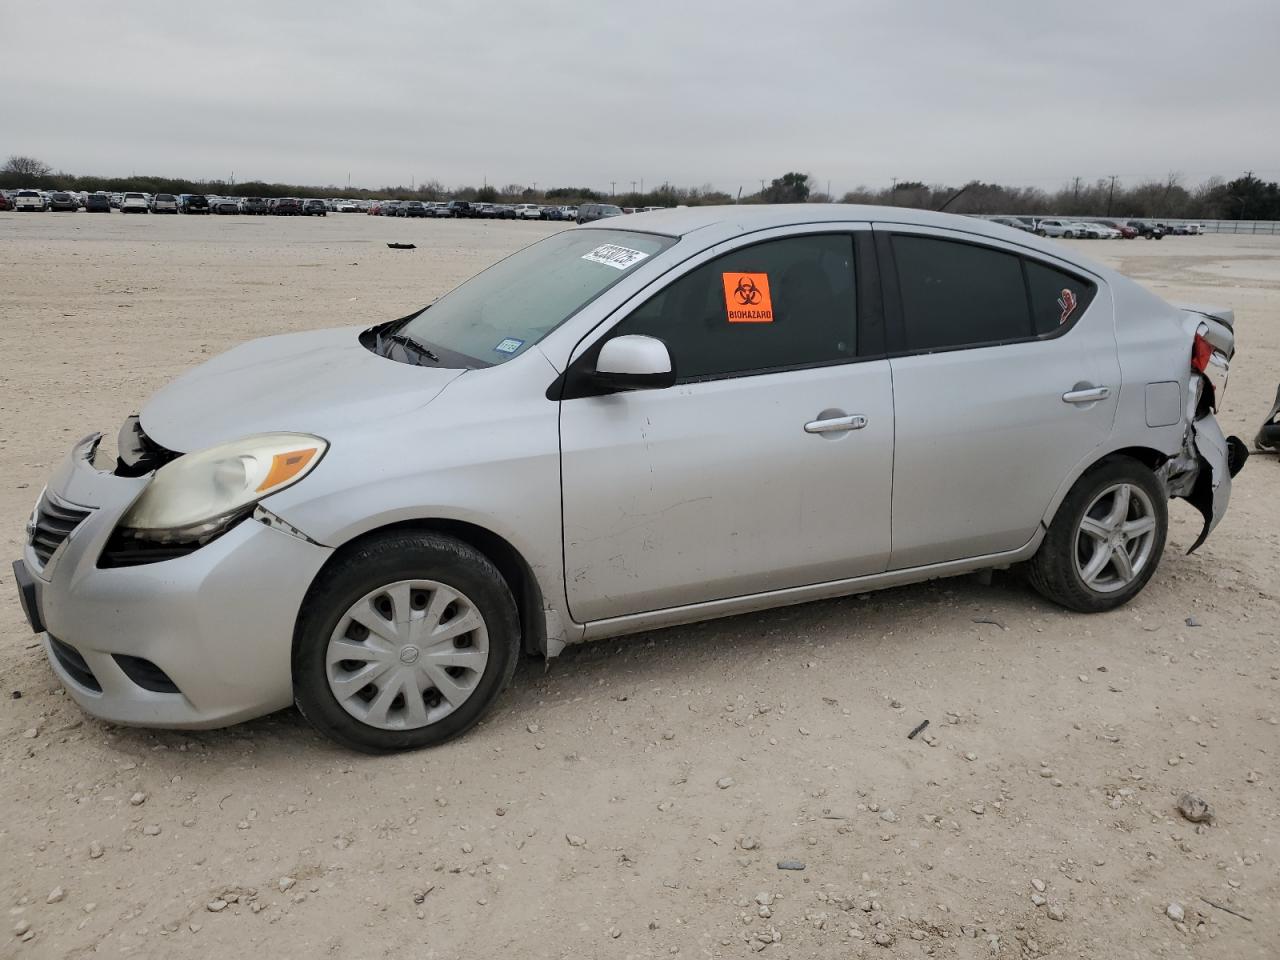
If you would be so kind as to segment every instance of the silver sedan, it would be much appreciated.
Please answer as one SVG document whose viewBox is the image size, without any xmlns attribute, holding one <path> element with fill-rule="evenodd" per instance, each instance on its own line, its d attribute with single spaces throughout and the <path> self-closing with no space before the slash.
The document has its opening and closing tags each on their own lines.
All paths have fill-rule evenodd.
<svg viewBox="0 0 1280 960">
<path fill-rule="evenodd" d="M 1221 433 L 1213 415 L 1234 342 L 1230 309 L 1174 306 L 1057 243 L 987 221 L 899 209 L 807 205 L 675 209 L 568 229 L 504 259 L 420 312 L 379 325 L 278 336 L 243 344 L 174 380 L 123 426 L 114 462 L 101 464 L 98 433 L 78 442 L 38 500 L 16 573 L 28 615 L 56 674 L 85 711 L 113 722 L 186 728 L 221 726 L 296 704 L 318 730 L 355 749 L 377 752 L 433 745 L 468 730 L 502 692 L 522 652 L 554 656 L 571 643 L 991 568 L 1023 567 L 1033 588 L 1075 612 L 1109 611 L 1131 599 L 1155 573 L 1167 540 L 1169 498 L 1187 498 L 1205 517 L 1198 545 L 1223 515 L 1244 446 Z"/>
</svg>

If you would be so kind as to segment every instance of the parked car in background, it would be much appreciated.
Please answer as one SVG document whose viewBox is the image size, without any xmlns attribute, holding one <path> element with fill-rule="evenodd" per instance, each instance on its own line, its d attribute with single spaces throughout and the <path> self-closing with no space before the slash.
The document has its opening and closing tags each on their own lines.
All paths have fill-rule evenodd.
<svg viewBox="0 0 1280 960">
<path fill-rule="evenodd" d="M 218 215 L 238 215 L 240 212 L 239 202 L 237 198 L 224 197 L 208 197 L 209 212 Z"/>
<path fill-rule="evenodd" d="M 447 204 L 448 215 L 457 218 L 464 218 L 472 216 L 472 206 L 468 201 L 460 200 L 450 200 Z"/>
<path fill-rule="evenodd" d="M 12 196 L 14 211 L 25 212 L 41 212 L 46 210 L 48 205 L 44 195 L 34 190 L 19 190 Z"/>
<path fill-rule="evenodd" d="M 1076 224 L 1077 236 L 1088 239 L 1120 239 L 1120 232 L 1112 227 L 1096 222 L 1083 221 Z"/>
<path fill-rule="evenodd" d="M 541 211 L 540 218 L 544 220 L 559 221 L 563 219 L 563 212 L 559 206 L 544 206 Z"/>
<path fill-rule="evenodd" d="M 432 217 L 439 218 L 448 218 L 454 215 L 447 202 L 435 202 L 430 205 L 429 213 Z"/>
<path fill-rule="evenodd" d="M 154 195 L 151 201 L 151 211 L 156 214 L 163 213 L 177 214 L 177 199 L 174 195 L 165 193 L 159 193 Z"/>
<path fill-rule="evenodd" d="M 100 193 L 89 193 L 85 199 L 85 212 L 102 212 L 111 213 L 110 199 L 106 194 Z"/>
<path fill-rule="evenodd" d="M 1078 226 L 1072 221 L 1053 218 L 1047 218 L 1037 221 L 1035 233 L 1042 237 L 1067 238 L 1074 238 L 1078 233 Z"/>
<path fill-rule="evenodd" d="M 514 205 L 508 204 L 495 204 L 493 208 L 493 217 L 497 219 L 509 220 L 510 219 L 515 219 L 515 212 Z"/>
<path fill-rule="evenodd" d="M 1203 229 L 1201 223 L 1189 223 L 1184 224 L 1185 230 L 1187 235 L 1199 235 L 1203 233 Z"/>
<path fill-rule="evenodd" d="M 521 203 L 514 206 L 514 211 L 516 219 L 541 219 L 541 206 L 531 203 Z"/>
<path fill-rule="evenodd" d="M 302 214 L 308 216 L 327 216 L 328 209 L 324 200 L 316 199 L 308 199 L 302 202 Z"/>
<path fill-rule="evenodd" d="M 572 222 L 576 222 L 578 218 L 578 207 L 573 205 L 567 205 L 560 208 L 563 215 L 563 219 Z"/>
<path fill-rule="evenodd" d="M 14 210 L 13 203 L 6 191 L 0 190 L 0 212 Z"/>
<path fill-rule="evenodd" d="M 69 193 L 61 191 L 55 191 L 49 194 L 48 201 L 48 207 L 51 211 L 66 212 L 76 212 L 79 208 L 79 204 L 77 198 Z"/>
<path fill-rule="evenodd" d="M 1018 217 L 1002 216 L 999 216 L 990 218 L 991 222 L 998 223 L 1025 232 L 1034 232 L 1034 225 Z"/>
<path fill-rule="evenodd" d="M 378 753 L 436 745 L 471 729 L 503 693 L 524 650 L 555 656 L 572 643 L 989 569 L 1023 565 L 1034 590 L 1079 614 L 1119 609 L 1155 577 L 1169 533 L 1168 499 L 1188 498 L 1205 516 L 1195 550 L 1221 521 L 1246 450 L 1221 432 L 1207 369 L 1227 370 L 1235 348 L 1230 309 L 1174 307 L 1118 272 L 1074 256 L 1074 251 L 969 218 L 920 211 L 815 205 L 687 209 L 561 231 L 502 260 L 417 313 L 360 331 L 348 327 L 275 336 L 239 345 L 167 385 L 122 426 L 114 466 L 97 466 L 100 432 L 75 443 L 38 498 L 14 570 L 23 608 L 52 671 L 83 711 L 113 723 L 209 729 L 296 705 L 316 730 L 349 748 Z M 896 293 L 882 315 L 854 309 L 864 283 Z M 725 422 L 750 424 L 750 443 L 726 436 Z"/>
<path fill-rule="evenodd" d="M 597 220 L 623 215 L 622 209 L 614 204 L 593 203 L 579 204 L 577 222 L 581 224 L 593 222 Z"/>
<path fill-rule="evenodd" d="M 254 197 L 246 197 L 239 200 L 240 212 L 247 215 L 266 215 L 269 211 L 269 207 L 267 202 L 264 198 Z"/>
<path fill-rule="evenodd" d="M 1105 219 L 1096 221 L 1096 222 L 1116 230 L 1122 238 L 1127 239 L 1137 238 L 1137 230 L 1122 221 Z"/>
<path fill-rule="evenodd" d="M 125 192 L 122 197 L 120 208 L 122 213 L 140 213 L 145 214 L 149 212 L 149 207 L 145 195 L 139 192 Z"/>
<path fill-rule="evenodd" d="M 397 200 L 386 200 L 381 204 L 379 212 L 380 216 L 398 216 L 398 212 L 402 202 Z"/>
<path fill-rule="evenodd" d="M 346 200 L 341 200 L 337 206 L 337 212 L 342 213 L 358 213 L 362 211 L 357 201 Z"/>
<path fill-rule="evenodd" d="M 301 200 L 295 198 L 275 198 L 271 203 L 270 211 L 273 215 L 282 216 L 296 216 L 301 214 L 302 210 Z"/>
<path fill-rule="evenodd" d="M 1130 220 L 1127 224 L 1137 231 L 1138 236 L 1147 239 L 1161 239 L 1166 234 L 1162 226 L 1151 221 L 1135 220 Z"/>
<path fill-rule="evenodd" d="M 208 198 L 204 195 L 196 194 L 180 194 L 178 197 L 178 207 L 180 212 L 184 214 L 209 214 Z"/>
</svg>

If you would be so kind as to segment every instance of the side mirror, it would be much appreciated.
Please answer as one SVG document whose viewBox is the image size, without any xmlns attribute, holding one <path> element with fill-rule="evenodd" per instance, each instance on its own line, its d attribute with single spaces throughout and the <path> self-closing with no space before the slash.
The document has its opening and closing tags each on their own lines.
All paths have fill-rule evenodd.
<svg viewBox="0 0 1280 960">
<path fill-rule="evenodd" d="M 676 383 L 675 367 L 666 345 L 659 339 L 644 335 L 632 334 L 615 337 L 605 342 L 599 353 L 591 379 L 597 386 L 614 391 L 622 391 L 667 388 Z"/>
</svg>

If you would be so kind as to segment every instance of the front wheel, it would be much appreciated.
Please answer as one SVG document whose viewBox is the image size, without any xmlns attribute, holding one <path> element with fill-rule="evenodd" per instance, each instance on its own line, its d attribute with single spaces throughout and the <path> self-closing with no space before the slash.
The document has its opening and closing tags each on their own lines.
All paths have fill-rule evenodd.
<svg viewBox="0 0 1280 960">
<path fill-rule="evenodd" d="M 293 658 L 294 695 L 299 710 L 318 731 L 350 748 L 370 753 L 386 753 L 435 745 L 459 735 L 475 724 L 511 679 L 518 657 L 520 632 L 515 603 L 506 581 L 488 558 L 462 541 L 432 533 L 401 532 L 375 536 L 357 545 L 326 569 L 308 592 L 295 632 Z"/>
<path fill-rule="evenodd" d="M 1164 489 L 1148 467 L 1126 456 L 1105 460 L 1080 478 L 1061 504 L 1040 547 L 1028 566 L 1030 583 L 1043 596 L 1067 608 L 1081 612 L 1102 612 L 1122 606 L 1143 589 L 1154 573 L 1163 552 L 1168 526 L 1167 501 Z"/>
</svg>

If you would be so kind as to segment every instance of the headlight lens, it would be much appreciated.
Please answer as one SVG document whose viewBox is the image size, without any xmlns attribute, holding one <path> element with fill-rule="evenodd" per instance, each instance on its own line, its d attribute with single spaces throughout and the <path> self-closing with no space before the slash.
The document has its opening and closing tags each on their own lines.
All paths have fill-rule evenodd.
<svg viewBox="0 0 1280 960">
<path fill-rule="evenodd" d="M 121 528 L 135 537 L 159 542 L 176 543 L 195 541 L 218 531 L 266 496 L 280 491 L 304 478 L 321 459 L 329 446 L 325 440 L 308 434 L 274 433 L 250 437 L 181 456 L 160 468 L 120 522 Z"/>
</svg>

